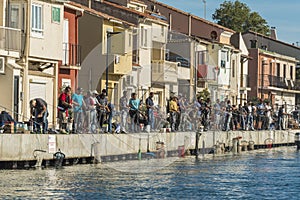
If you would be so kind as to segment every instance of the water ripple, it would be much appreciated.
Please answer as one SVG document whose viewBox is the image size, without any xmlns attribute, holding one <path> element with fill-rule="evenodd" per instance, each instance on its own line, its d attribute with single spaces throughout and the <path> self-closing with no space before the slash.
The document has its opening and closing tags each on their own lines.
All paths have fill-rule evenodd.
<svg viewBox="0 0 300 200">
<path fill-rule="evenodd" d="M 168 199 L 279 199 L 299 199 L 300 177 L 300 153 L 296 152 L 294 148 L 282 148 L 268 150 L 244 153 L 237 156 L 219 156 L 197 160 L 191 157 L 176 160 L 173 164 L 169 164 L 163 168 L 158 168 L 154 171 L 149 171 L 145 165 L 145 172 L 137 173 L 133 173 L 135 168 L 141 167 L 130 161 L 115 163 L 112 165 L 81 165 L 68 167 L 58 170 L 54 169 L 34 170 L 6 170 L 0 171 L 0 198 L 3 199 Z M 131 172 L 119 170 L 111 166 L 121 165 L 124 169 L 129 168 L 133 171 Z"/>
</svg>

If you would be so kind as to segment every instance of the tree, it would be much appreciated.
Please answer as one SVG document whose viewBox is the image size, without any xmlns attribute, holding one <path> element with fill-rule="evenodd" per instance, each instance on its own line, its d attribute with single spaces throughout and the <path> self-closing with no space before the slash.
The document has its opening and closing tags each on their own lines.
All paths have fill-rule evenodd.
<svg viewBox="0 0 300 200">
<path fill-rule="evenodd" d="M 197 97 L 201 96 L 199 97 L 201 97 L 206 101 L 208 97 L 209 99 L 210 95 L 210 91 L 209 93 L 208 88 L 203 89 L 201 92 L 198 92 Z"/>
<path fill-rule="evenodd" d="M 251 30 L 265 35 L 269 35 L 269 27 L 266 20 L 261 17 L 258 12 L 251 12 L 250 8 L 244 3 L 242 3 L 238 0 L 234 1 L 236 2 L 226 1 L 221 4 L 219 9 L 216 9 L 215 13 L 212 16 L 213 20 L 216 20 L 217 24 L 218 24 L 231 29 L 237 32 L 245 32 L 249 30 Z"/>
</svg>

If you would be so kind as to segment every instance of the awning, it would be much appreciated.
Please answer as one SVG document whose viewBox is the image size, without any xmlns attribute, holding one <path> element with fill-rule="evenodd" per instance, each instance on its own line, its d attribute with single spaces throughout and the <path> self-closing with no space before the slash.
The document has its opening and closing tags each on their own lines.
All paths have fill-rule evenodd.
<svg viewBox="0 0 300 200">
<path fill-rule="evenodd" d="M 19 69 L 20 70 L 24 68 L 18 64 L 14 62 L 8 62 L 10 63 L 6 63 L 6 66 L 11 68 L 14 69 Z"/>
</svg>

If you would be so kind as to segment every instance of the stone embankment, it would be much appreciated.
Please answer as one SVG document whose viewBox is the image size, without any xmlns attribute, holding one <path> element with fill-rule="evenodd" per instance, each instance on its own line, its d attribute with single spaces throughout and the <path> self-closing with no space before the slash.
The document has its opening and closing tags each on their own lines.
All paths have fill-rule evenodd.
<svg viewBox="0 0 300 200">
<path fill-rule="evenodd" d="M 177 132 L 175 133 L 149 133 L 121 134 L 73 134 L 69 135 L 57 134 L 50 135 L 44 134 L 0 134 L 0 168 L 21 168 L 35 166 L 45 166 L 52 165 L 54 158 L 53 156 L 55 152 L 60 151 L 65 154 L 65 158 L 64 165 L 81 163 L 98 162 L 108 162 L 112 161 L 149 158 L 159 158 L 169 156 L 181 156 L 187 152 L 195 152 L 196 136 L 196 132 Z M 236 153 L 243 151 L 261 148 L 270 148 L 280 146 L 286 146 L 295 145 L 295 134 L 300 131 L 294 130 L 287 131 L 238 131 L 228 132 L 214 131 L 202 132 L 199 134 L 198 149 L 198 153 L 206 154 L 209 153 L 221 154 L 230 151 Z"/>
</svg>

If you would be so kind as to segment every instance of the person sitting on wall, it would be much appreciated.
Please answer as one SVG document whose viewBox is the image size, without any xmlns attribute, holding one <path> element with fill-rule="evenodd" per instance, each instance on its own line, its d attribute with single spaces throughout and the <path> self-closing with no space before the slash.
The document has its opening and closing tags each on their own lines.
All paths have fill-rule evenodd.
<svg viewBox="0 0 300 200">
<path fill-rule="evenodd" d="M 39 98 L 35 98 L 30 101 L 30 108 L 32 112 L 31 113 L 31 120 L 34 115 L 34 121 L 35 127 L 38 129 L 35 131 L 39 132 L 46 133 L 48 129 L 48 121 L 47 119 L 48 115 L 47 104 L 43 99 Z"/>
<path fill-rule="evenodd" d="M 3 129 L 5 133 L 6 131 L 7 133 L 7 131 L 9 128 L 5 126 L 12 123 L 16 124 L 15 120 L 12 117 L 8 112 L 4 111 L 2 111 L 0 115 L 0 129 Z"/>
</svg>

